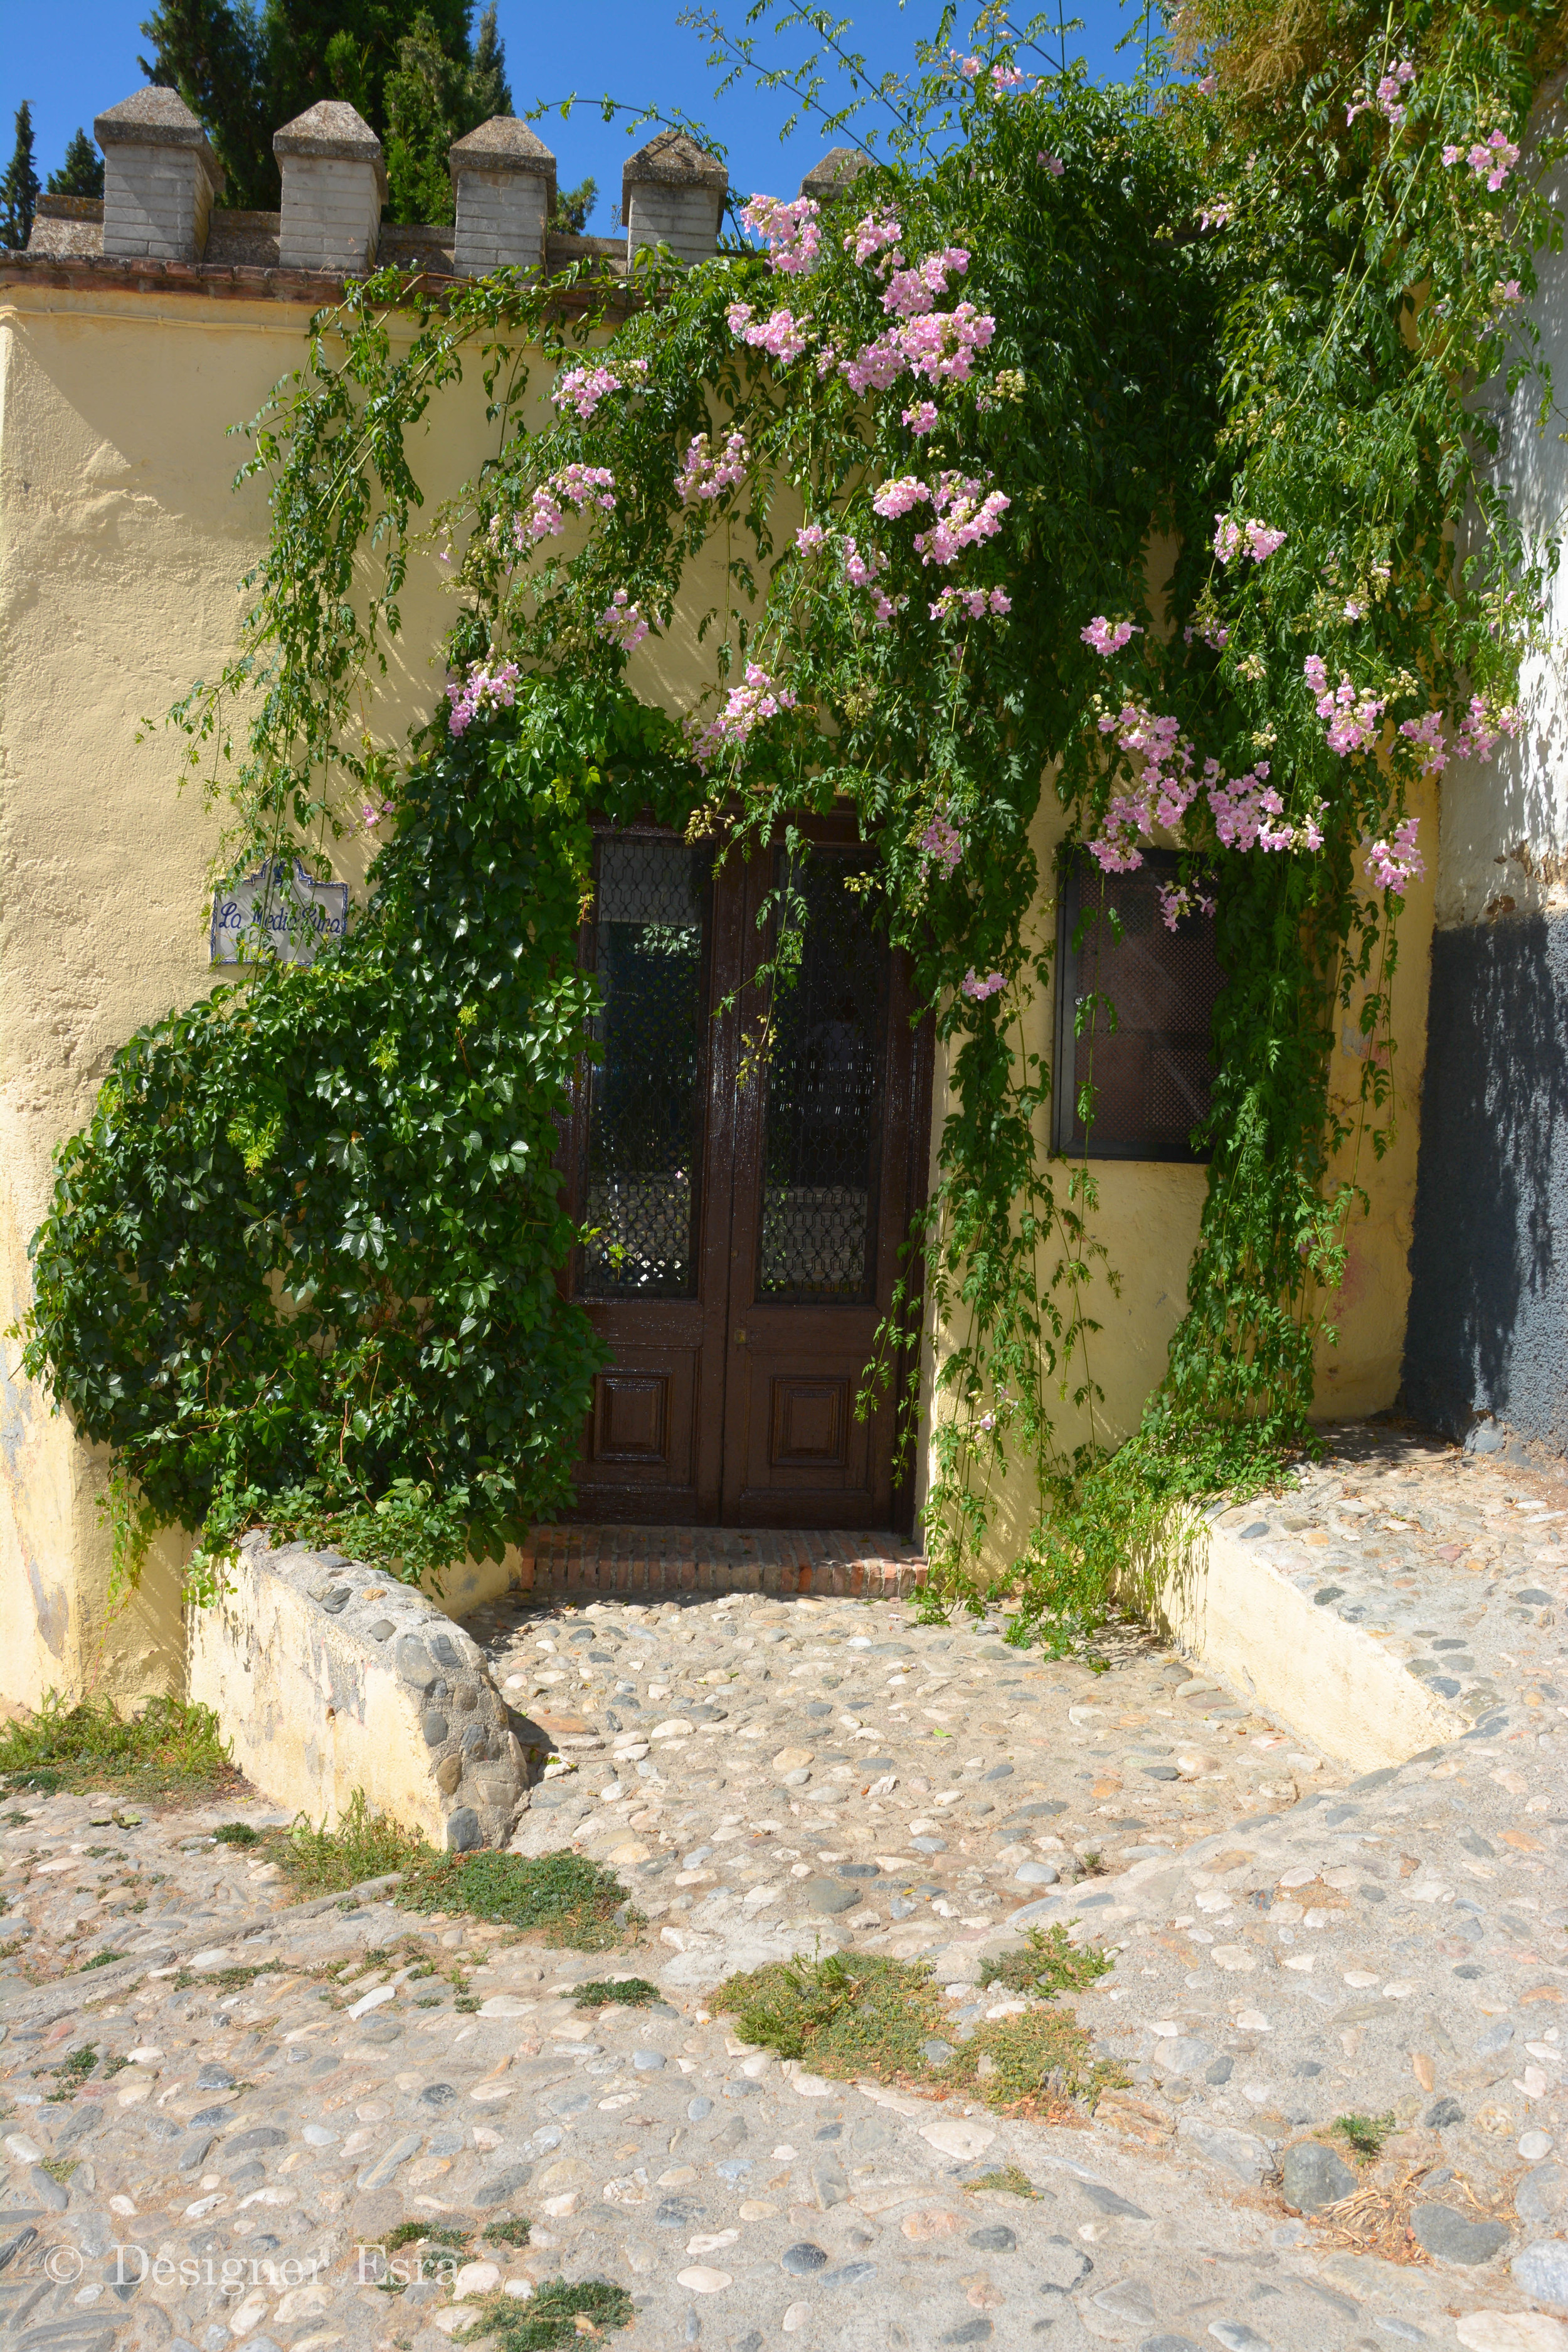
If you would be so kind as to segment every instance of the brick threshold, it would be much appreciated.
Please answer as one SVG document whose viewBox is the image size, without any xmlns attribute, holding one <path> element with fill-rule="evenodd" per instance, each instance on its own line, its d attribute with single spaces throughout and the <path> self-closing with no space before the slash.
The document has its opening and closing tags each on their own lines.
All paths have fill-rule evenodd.
<svg viewBox="0 0 1568 2352">
<path fill-rule="evenodd" d="M 535 1527 L 522 1547 L 519 1585 L 541 1598 L 553 1592 L 597 1593 L 626 1598 L 695 1593 L 758 1592 L 784 1595 L 890 1599 L 914 1594 L 926 1577 L 926 1564 L 919 1548 L 889 1533 L 827 1530 L 806 1531 L 660 1526 L 589 1526 L 563 1524 Z"/>
</svg>

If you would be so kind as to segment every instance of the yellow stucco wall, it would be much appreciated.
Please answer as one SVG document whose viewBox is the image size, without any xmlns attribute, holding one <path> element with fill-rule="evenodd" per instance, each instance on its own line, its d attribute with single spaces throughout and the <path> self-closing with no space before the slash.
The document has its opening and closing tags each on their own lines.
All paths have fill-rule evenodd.
<svg viewBox="0 0 1568 2352">
<path fill-rule="evenodd" d="M 84 1122 L 111 1053 L 137 1025 L 191 1002 L 210 985 L 205 876 L 218 825 L 194 786 L 179 793 L 180 741 L 157 729 L 136 740 L 196 677 L 216 672 L 235 641 L 241 580 L 264 546 L 268 519 L 264 486 L 231 487 L 247 446 L 226 429 L 259 410 L 277 378 L 301 361 L 308 312 L 301 303 L 27 286 L 0 291 L 0 1325 L 13 1321 L 31 1296 L 26 1248 L 48 1203 L 54 1147 Z M 139 1593 L 112 1619 L 107 1608 L 109 1543 L 98 1509 L 105 1466 L 17 1373 L 14 1340 L 0 1361 L 0 1697 L 36 1703 L 48 1688 L 100 1690 L 121 1701 L 183 1685 L 182 1544 L 172 1535 L 155 1545 Z M 1180 1311 L 1205 1180 L 1194 1168 L 1100 1162 L 1097 1228 L 1122 1280 L 1120 1298 L 1098 1283 L 1091 1370 L 1106 1391 L 1105 1425 L 1114 1434 L 1134 1426 Z M 1431 898 L 1421 891 L 1404 924 L 1398 1144 L 1379 1169 L 1363 1162 L 1374 1213 L 1353 1235 L 1340 1351 L 1324 1364 L 1324 1410 L 1359 1412 L 1393 1401 L 1403 1331 Z M 377 738 L 395 744 L 440 692 L 435 649 L 448 614 L 445 574 L 432 552 L 414 565 L 389 674 L 368 717 Z M 634 656 L 630 681 L 644 697 L 685 707 L 715 674 L 715 638 L 698 644 L 697 616 L 724 600 L 719 547 L 689 577 L 676 630 Z M 437 401 L 410 449 L 431 513 L 495 443 L 477 379 Z M 1029 1496 L 1013 1492 L 996 1527 L 996 1558 L 1009 1558 L 1028 1520 Z M 1047 793 L 1035 836 L 1047 877 L 1060 815 Z M 1051 1008 L 1043 999 L 1027 1014 L 1033 1045 L 1050 1053 Z M 352 841 L 338 852 L 339 871 L 358 882 L 364 856 Z M 1054 922 L 1047 891 L 1037 920 Z M 1084 1433 L 1068 1410 L 1064 1436 Z"/>
</svg>

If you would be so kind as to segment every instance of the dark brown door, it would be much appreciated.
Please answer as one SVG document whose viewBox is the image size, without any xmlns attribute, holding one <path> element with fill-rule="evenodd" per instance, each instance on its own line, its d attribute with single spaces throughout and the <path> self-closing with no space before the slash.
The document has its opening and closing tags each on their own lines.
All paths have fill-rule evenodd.
<svg viewBox="0 0 1568 2352">
<path fill-rule="evenodd" d="M 572 1207 L 591 1229 L 572 1279 L 614 1360 L 599 1376 L 577 1475 L 580 1517 L 853 1528 L 908 1524 L 907 1497 L 894 1491 L 894 1404 L 887 1397 L 862 1421 L 855 1402 L 901 1261 L 924 1164 L 929 1040 L 911 1026 L 908 966 L 876 929 L 860 880 L 869 860 L 847 826 L 812 823 L 812 849 L 791 869 L 782 848 L 722 860 L 649 827 L 606 832 L 596 844 L 596 901 L 583 943 L 604 992 L 596 1063 L 584 1078 L 569 1143 Z M 748 978 L 773 946 L 769 898 L 786 882 L 805 903 L 804 952 L 795 982 L 766 1000 Z"/>
</svg>

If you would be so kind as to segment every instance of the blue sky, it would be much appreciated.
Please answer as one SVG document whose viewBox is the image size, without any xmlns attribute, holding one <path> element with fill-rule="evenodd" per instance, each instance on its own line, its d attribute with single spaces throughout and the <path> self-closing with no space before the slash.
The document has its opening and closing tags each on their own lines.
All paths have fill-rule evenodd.
<svg viewBox="0 0 1568 2352">
<path fill-rule="evenodd" d="M 542 121 L 537 128 L 557 155 L 562 185 L 595 175 L 602 192 L 593 228 L 607 234 L 619 199 L 620 168 L 629 149 L 624 128 L 605 125 L 593 100 L 605 93 L 630 103 L 679 111 L 707 122 L 729 149 L 732 186 L 790 195 L 827 142 L 817 129 L 805 128 L 781 147 L 779 133 L 790 110 L 786 98 L 741 86 L 717 100 L 703 40 L 678 23 L 683 0 L 579 0 L 576 5 L 543 6 L 536 0 L 498 0 L 515 105 L 522 112 L 537 100 L 559 101 L 575 89 L 580 101 L 570 121 Z M 5 0 L 0 66 L 0 162 L 10 152 L 12 116 L 24 97 L 32 103 L 40 179 L 58 166 L 71 131 L 142 84 L 137 53 L 147 47 L 138 29 L 148 0 L 52 0 L 47 8 Z M 915 40 L 933 35 L 941 14 L 939 0 L 840 0 L 841 12 L 854 16 L 853 41 L 877 68 L 910 66 Z M 1136 13 L 1113 0 L 1078 0 L 1083 28 L 1067 35 L 1068 55 L 1082 55 L 1096 76 L 1118 72 L 1115 45 Z M 805 47 L 802 35 L 782 40 L 766 31 L 757 37 L 759 61 L 784 64 Z M 746 0 L 731 0 L 719 11 L 731 26 L 742 25 Z"/>
</svg>

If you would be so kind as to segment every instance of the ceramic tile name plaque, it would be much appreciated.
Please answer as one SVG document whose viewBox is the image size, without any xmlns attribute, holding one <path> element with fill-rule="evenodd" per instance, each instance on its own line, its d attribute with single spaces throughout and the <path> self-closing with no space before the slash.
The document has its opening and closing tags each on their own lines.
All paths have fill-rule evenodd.
<svg viewBox="0 0 1568 2352">
<path fill-rule="evenodd" d="M 322 940 L 346 933 L 349 885 L 318 880 L 300 862 L 279 858 L 265 862 L 256 872 L 221 889 L 215 901 L 211 932 L 211 961 L 218 964 L 261 961 L 269 956 L 300 964 L 311 962 Z"/>
</svg>

